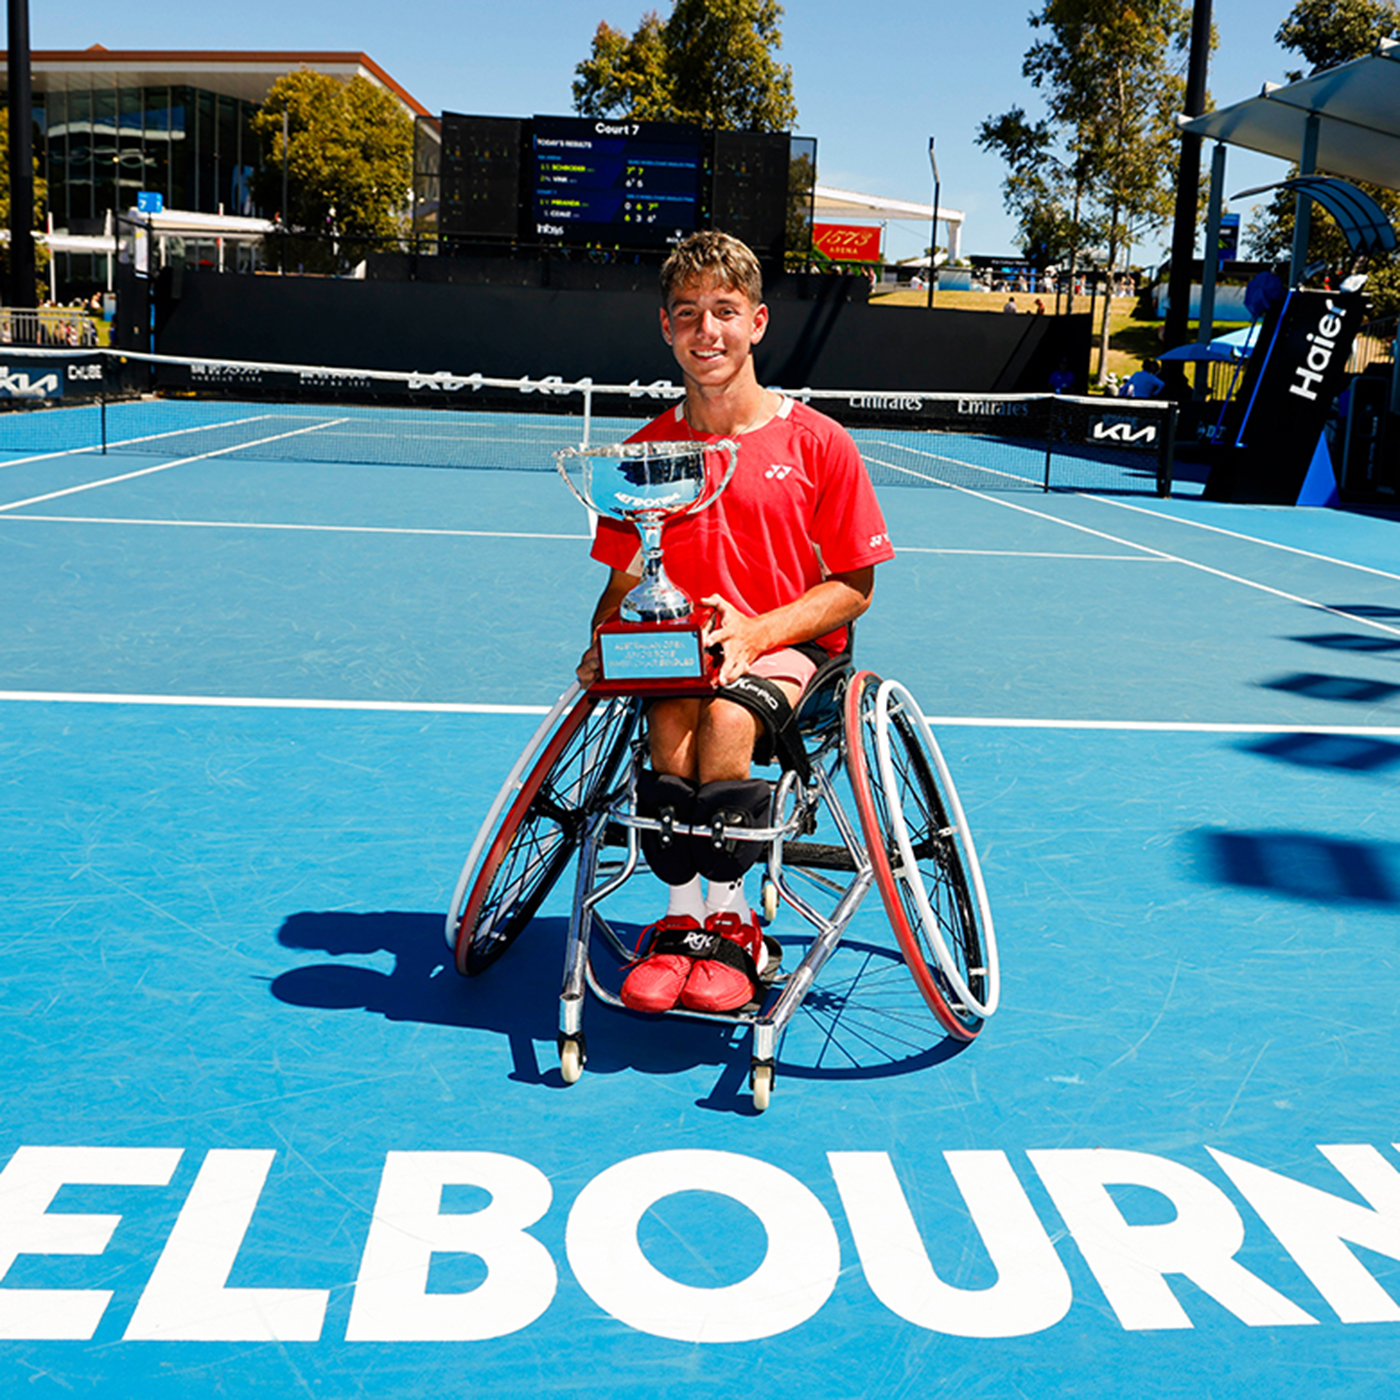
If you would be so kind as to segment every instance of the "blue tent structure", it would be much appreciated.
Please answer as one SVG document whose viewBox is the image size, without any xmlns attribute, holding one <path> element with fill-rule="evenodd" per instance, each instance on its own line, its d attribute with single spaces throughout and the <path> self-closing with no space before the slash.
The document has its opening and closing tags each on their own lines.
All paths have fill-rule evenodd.
<svg viewBox="0 0 1400 1400">
<path fill-rule="evenodd" d="M 1248 356 L 1258 337 L 1260 323 L 1256 321 L 1250 325 L 1214 338 L 1207 342 L 1191 342 L 1162 353 L 1158 358 L 1163 361 L 1201 362 L 1206 361 L 1234 363 Z"/>
</svg>

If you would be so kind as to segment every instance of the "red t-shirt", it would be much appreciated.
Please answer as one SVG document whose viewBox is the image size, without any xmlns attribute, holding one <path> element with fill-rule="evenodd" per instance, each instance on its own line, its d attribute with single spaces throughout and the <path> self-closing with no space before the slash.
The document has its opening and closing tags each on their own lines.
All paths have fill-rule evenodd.
<svg viewBox="0 0 1400 1400">
<path fill-rule="evenodd" d="M 826 577 L 883 562 L 895 557 L 882 513 L 853 439 L 839 424 L 807 406 L 785 397 L 778 413 L 765 426 L 740 436 L 737 466 L 731 481 L 715 502 L 698 513 L 670 520 L 662 536 L 667 576 L 696 602 L 718 592 L 751 617 L 793 602 Z M 627 573 L 641 573 L 640 537 L 632 526 L 605 517 L 600 518 L 591 557 Z M 686 423 L 682 403 L 634 434 L 630 441 L 718 440 L 718 435 L 696 435 Z M 832 655 L 845 649 L 845 627 L 816 640 Z"/>
</svg>

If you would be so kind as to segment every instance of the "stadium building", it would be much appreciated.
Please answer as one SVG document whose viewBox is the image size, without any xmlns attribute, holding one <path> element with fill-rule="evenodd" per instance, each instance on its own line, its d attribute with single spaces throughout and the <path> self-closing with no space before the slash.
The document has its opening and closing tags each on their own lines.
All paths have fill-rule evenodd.
<svg viewBox="0 0 1400 1400">
<path fill-rule="evenodd" d="M 390 92 L 412 118 L 426 115 L 426 109 L 366 54 L 339 52 L 112 51 L 97 45 L 82 51 L 36 51 L 30 56 L 39 176 L 47 183 L 46 203 L 54 251 L 78 256 L 102 251 L 86 241 L 110 236 L 110 215 L 132 208 L 143 191 L 160 195 L 165 209 L 200 216 L 186 232 L 214 237 L 223 218 L 223 235 L 235 240 L 241 230 L 235 221 L 276 213 L 256 207 L 253 190 L 260 152 L 250 121 L 277 78 L 303 67 L 344 79 L 358 75 Z M 7 59 L 0 55 L 4 86 L 8 87 Z"/>
</svg>

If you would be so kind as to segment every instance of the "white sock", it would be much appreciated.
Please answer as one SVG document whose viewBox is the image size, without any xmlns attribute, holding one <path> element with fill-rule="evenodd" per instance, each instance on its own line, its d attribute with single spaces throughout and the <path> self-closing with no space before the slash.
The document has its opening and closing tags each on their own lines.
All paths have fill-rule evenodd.
<svg viewBox="0 0 1400 1400">
<path fill-rule="evenodd" d="M 669 886 L 667 917 L 689 916 L 702 925 L 708 911 L 702 891 L 701 877 L 697 875 L 685 884 Z"/>
<path fill-rule="evenodd" d="M 753 923 L 753 915 L 744 892 L 744 878 L 732 882 L 710 881 L 704 904 L 706 916 L 722 912 L 736 913 L 742 923 Z"/>
<path fill-rule="evenodd" d="M 735 914 L 743 925 L 752 925 L 756 922 L 744 892 L 744 881 L 741 877 L 733 882 L 710 881 L 705 902 L 706 915 L 727 912 Z M 756 955 L 756 967 L 761 973 L 768 962 L 766 945 L 760 940 Z"/>
</svg>

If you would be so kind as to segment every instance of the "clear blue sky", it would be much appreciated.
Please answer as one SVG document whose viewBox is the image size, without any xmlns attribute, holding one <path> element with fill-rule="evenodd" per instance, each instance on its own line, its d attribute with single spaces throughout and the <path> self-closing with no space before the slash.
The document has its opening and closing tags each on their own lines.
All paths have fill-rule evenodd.
<svg viewBox="0 0 1400 1400">
<path fill-rule="evenodd" d="M 928 203 L 932 195 L 927 139 L 936 137 L 943 204 L 967 211 L 964 252 L 1006 253 L 1013 249 L 1014 227 L 1001 208 L 1001 165 L 973 145 L 977 125 L 1017 104 L 1036 114 L 1038 96 L 1020 74 L 1022 56 L 1034 38 L 1028 23 L 1032 0 L 933 5 L 897 0 L 867 8 L 841 0 L 789 0 L 781 58 L 793 68 L 800 131 L 819 138 L 819 178 L 824 183 Z M 371 0 L 251 0 L 209 8 L 168 0 L 116 6 L 104 0 L 30 0 L 32 47 L 66 49 L 101 43 L 108 48 L 352 50 L 366 52 L 430 109 L 505 115 L 567 114 L 574 67 L 586 54 L 599 20 L 630 32 L 647 8 L 670 12 L 667 0 L 523 0 L 416 4 Z M 1272 41 L 1293 0 L 1215 0 L 1215 20 L 1220 40 L 1210 76 L 1213 101 L 1221 105 L 1255 94 L 1265 80 L 1280 81 L 1293 60 Z M 1284 178 L 1287 169 L 1276 159 L 1231 152 L 1227 192 Z M 892 224 L 886 251 L 893 257 L 916 255 L 928 244 L 923 228 Z M 1156 263 L 1159 247 L 1141 249 L 1137 261 Z"/>
</svg>

